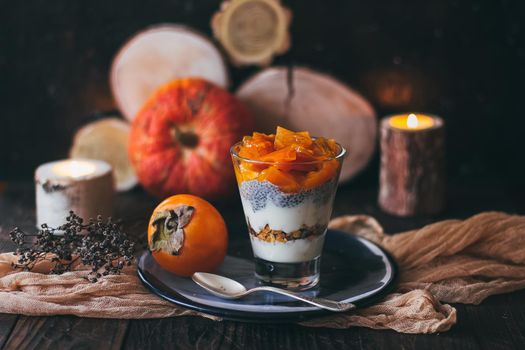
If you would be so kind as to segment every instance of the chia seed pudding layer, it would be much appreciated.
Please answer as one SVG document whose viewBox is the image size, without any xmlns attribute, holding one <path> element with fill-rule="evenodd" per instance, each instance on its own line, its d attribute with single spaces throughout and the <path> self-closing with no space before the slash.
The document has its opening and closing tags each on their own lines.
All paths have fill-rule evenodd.
<svg viewBox="0 0 525 350">
<path fill-rule="evenodd" d="M 287 242 L 305 239 L 309 236 L 318 236 L 324 234 L 331 215 L 333 199 L 337 184 L 335 179 L 316 187 L 296 193 L 286 193 L 280 190 L 279 187 L 267 181 L 261 182 L 256 180 L 243 182 L 240 186 L 240 193 L 246 219 L 253 237 L 259 240 L 267 242 Z"/>
<path fill-rule="evenodd" d="M 335 179 L 312 189 L 304 190 L 297 193 L 286 193 L 281 191 L 279 187 L 267 181 L 262 182 L 255 180 L 242 182 L 239 188 L 241 199 L 249 201 L 254 212 L 265 209 L 269 201 L 277 207 L 288 208 L 296 207 L 310 198 L 314 204 L 321 206 L 331 201 L 332 197 L 335 193 L 335 186 L 337 186 Z"/>
</svg>

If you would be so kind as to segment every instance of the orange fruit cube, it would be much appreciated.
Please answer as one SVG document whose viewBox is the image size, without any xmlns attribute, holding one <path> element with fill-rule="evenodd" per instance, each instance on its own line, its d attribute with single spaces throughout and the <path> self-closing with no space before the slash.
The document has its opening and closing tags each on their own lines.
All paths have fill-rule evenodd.
<svg viewBox="0 0 525 350">
<path fill-rule="evenodd" d="M 278 126 L 277 131 L 275 137 L 274 146 L 277 150 L 294 144 L 298 144 L 309 148 L 312 143 L 312 139 L 307 131 L 299 132 L 294 132 Z"/>
<path fill-rule="evenodd" d="M 298 192 L 300 189 L 300 184 L 296 180 L 294 176 L 286 172 L 280 170 L 274 166 L 270 166 L 270 167 L 262 171 L 258 179 L 260 181 L 268 181 L 277 186 L 284 192 Z"/>
<path fill-rule="evenodd" d="M 321 169 L 314 171 L 308 173 L 305 178 L 303 182 L 303 186 L 308 189 L 316 187 L 321 185 L 329 181 L 334 178 L 337 172 L 339 167 L 339 163 L 335 160 L 329 160 L 331 161 L 326 161 L 322 163 Z"/>
</svg>

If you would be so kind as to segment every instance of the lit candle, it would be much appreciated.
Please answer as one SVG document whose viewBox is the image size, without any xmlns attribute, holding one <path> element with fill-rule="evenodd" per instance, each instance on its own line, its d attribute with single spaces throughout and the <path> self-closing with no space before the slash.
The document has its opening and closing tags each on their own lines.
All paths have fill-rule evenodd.
<svg viewBox="0 0 525 350">
<path fill-rule="evenodd" d="M 65 223 L 70 211 L 74 211 L 78 215 L 84 219 L 95 218 L 99 215 L 106 217 L 111 216 L 113 205 L 113 198 L 114 190 L 112 169 L 108 163 L 97 160 L 80 159 L 82 160 L 62 160 L 44 164 L 38 167 L 35 173 L 37 227 L 46 222 L 50 227 L 57 227 Z"/>
<path fill-rule="evenodd" d="M 419 214 L 435 214 L 442 209 L 444 198 L 444 135 L 443 120 L 439 117 L 428 115 L 411 113 L 407 114 L 389 116 L 383 119 L 380 132 L 381 154 L 379 204 L 382 209 L 391 214 L 402 216 L 409 216 Z"/>
<path fill-rule="evenodd" d="M 90 176 L 96 172 L 97 168 L 96 164 L 92 162 L 84 160 L 67 160 L 54 163 L 52 167 L 52 171 L 56 176 L 64 178 L 71 178 L 76 179 L 88 176 Z"/>
<path fill-rule="evenodd" d="M 430 116 L 426 115 L 410 113 L 411 114 L 398 115 L 390 117 L 389 121 L 389 125 L 392 127 L 401 129 L 406 130 L 411 130 L 415 131 L 430 128 L 434 125 L 434 118 Z"/>
</svg>

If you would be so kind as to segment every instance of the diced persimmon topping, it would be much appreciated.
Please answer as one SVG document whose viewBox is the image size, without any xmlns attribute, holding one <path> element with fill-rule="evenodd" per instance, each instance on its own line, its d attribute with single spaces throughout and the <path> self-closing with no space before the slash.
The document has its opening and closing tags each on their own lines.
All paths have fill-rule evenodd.
<svg viewBox="0 0 525 350">
<path fill-rule="evenodd" d="M 235 168 L 238 181 L 249 181 L 253 180 L 268 181 L 277 186 L 284 192 L 298 192 L 303 189 L 310 189 L 321 185 L 333 179 L 339 170 L 340 164 L 338 160 L 334 159 L 337 155 L 338 149 L 337 143 L 332 139 L 320 138 L 312 138 L 307 131 L 294 132 L 281 127 L 277 127 L 276 133 L 270 135 L 254 132 L 252 136 L 245 136 L 238 150 L 238 155 L 242 158 Z"/>
<path fill-rule="evenodd" d="M 268 162 L 280 162 L 284 163 L 293 162 L 297 160 L 297 152 L 291 147 L 285 147 L 267 154 L 259 158 L 258 160 Z"/>
<path fill-rule="evenodd" d="M 287 172 L 280 170 L 273 166 L 272 166 L 262 171 L 258 179 L 260 181 L 268 181 L 277 186 L 284 192 L 298 192 L 300 189 L 300 184 L 297 182 L 295 177 L 291 174 Z"/>
<path fill-rule="evenodd" d="M 339 165 L 336 161 L 326 161 L 328 162 L 323 162 L 320 169 L 316 171 L 312 171 L 307 173 L 303 185 L 306 188 L 313 188 L 318 186 L 326 182 L 326 179 L 329 179 L 337 172 Z"/>
<path fill-rule="evenodd" d="M 294 132 L 286 129 L 282 127 L 278 126 L 276 132 L 274 144 L 275 149 L 278 150 L 288 146 L 297 145 L 301 145 L 305 147 L 309 147 L 314 142 L 307 131 L 299 132 Z"/>
</svg>

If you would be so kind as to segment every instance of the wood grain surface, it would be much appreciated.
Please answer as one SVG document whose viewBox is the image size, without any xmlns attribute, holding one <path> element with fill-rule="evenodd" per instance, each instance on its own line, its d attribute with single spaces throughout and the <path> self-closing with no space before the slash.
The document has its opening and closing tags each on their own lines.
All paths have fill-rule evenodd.
<svg viewBox="0 0 525 350">
<path fill-rule="evenodd" d="M 458 322 L 449 332 L 431 335 L 411 335 L 357 328 L 340 330 L 319 328 L 308 328 L 293 324 L 261 324 L 226 321 L 217 322 L 197 317 L 186 317 L 146 320 L 114 320 L 81 318 L 73 316 L 33 317 L 18 315 L 0 314 L 0 348 L 5 349 L 161 349 L 166 348 L 191 349 L 417 349 L 524 349 L 525 343 L 525 290 L 513 293 L 490 297 L 479 306 L 467 305 L 454 305 L 458 310 Z M 516 194 L 495 188 L 459 188 L 449 191 L 447 210 L 439 216 L 404 219 L 390 216 L 380 211 L 376 205 L 377 192 L 375 188 L 361 189 L 349 184 L 339 189 L 333 215 L 365 213 L 376 217 L 384 226 L 387 232 L 397 232 L 418 227 L 430 222 L 446 218 L 463 218 L 484 210 L 499 210 L 525 214 L 525 205 Z M 16 225 L 30 230 L 34 224 L 34 189 L 30 183 L 18 184 L 9 184 L 8 190 L 0 196 L 0 251 L 10 251 L 14 247 L 9 241 L 8 231 Z M 116 217 L 120 218 L 131 236 L 140 243 L 144 241 L 146 220 L 157 201 L 138 190 L 119 195 L 117 199 Z M 235 201 L 228 203 L 215 203 L 229 224 L 232 244 L 238 235 L 246 234 L 240 204 Z"/>
</svg>

